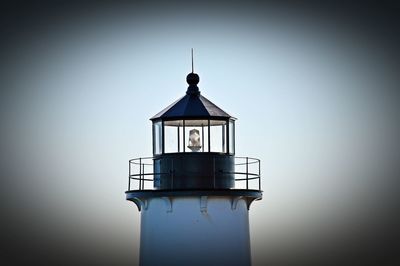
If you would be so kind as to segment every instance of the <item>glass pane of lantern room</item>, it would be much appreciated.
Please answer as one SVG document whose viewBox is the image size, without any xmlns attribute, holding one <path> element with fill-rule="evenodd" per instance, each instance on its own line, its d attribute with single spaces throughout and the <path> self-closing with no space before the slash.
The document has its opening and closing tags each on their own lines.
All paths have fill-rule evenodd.
<svg viewBox="0 0 400 266">
<path fill-rule="evenodd" d="M 229 153 L 231 154 L 235 154 L 235 124 L 233 120 L 230 120 L 229 123 L 229 137 L 228 135 L 229 141 Z"/>
<path fill-rule="evenodd" d="M 183 136 L 181 136 L 183 127 L 183 121 L 181 120 L 175 120 L 173 121 L 165 121 L 164 124 L 164 132 L 165 138 L 164 136 L 165 146 L 164 144 L 165 153 L 176 153 L 183 149 L 181 148 Z"/>
<path fill-rule="evenodd" d="M 226 153 L 226 136 L 227 132 L 226 127 L 226 121 L 210 120 L 210 151 L 213 152 Z"/>
<path fill-rule="evenodd" d="M 162 153 L 162 124 L 161 122 L 157 122 L 153 124 L 153 153 L 154 155 L 158 155 Z"/>
<path fill-rule="evenodd" d="M 178 146 L 178 152 L 184 152 L 184 131 L 183 122 L 181 119 L 182 124 L 179 126 L 178 131 L 178 137 L 179 141 Z"/>
<path fill-rule="evenodd" d="M 208 151 L 208 131 L 206 135 L 205 132 L 207 129 L 208 121 L 206 120 L 185 120 L 185 141 L 184 139 L 185 145 L 184 143 L 185 152 L 201 152 Z"/>
<path fill-rule="evenodd" d="M 202 151 L 205 152 L 209 152 L 209 138 L 208 133 L 209 135 L 208 126 L 208 121 L 204 121 L 204 125 L 202 127 L 203 139 L 205 140 L 201 143 L 203 143 Z"/>
</svg>

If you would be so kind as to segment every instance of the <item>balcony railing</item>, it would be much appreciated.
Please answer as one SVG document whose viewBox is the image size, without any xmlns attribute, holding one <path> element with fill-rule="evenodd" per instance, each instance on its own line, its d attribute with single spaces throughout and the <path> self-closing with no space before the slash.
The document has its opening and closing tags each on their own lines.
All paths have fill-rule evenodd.
<svg viewBox="0 0 400 266">
<path fill-rule="evenodd" d="M 154 157 L 145 157 L 141 158 L 130 159 L 129 164 L 128 191 L 135 190 L 154 190 L 154 178 L 156 177 L 160 178 L 165 176 L 173 180 L 174 176 L 173 177 L 174 170 L 165 173 L 159 172 L 154 172 L 153 163 Z M 234 162 L 235 168 L 234 172 L 224 172 L 214 169 L 214 173 L 234 175 L 235 189 L 244 189 L 261 190 L 261 173 L 260 160 L 256 158 L 246 157 L 234 157 Z M 174 189 L 172 181 L 172 187 L 169 189 Z"/>
</svg>

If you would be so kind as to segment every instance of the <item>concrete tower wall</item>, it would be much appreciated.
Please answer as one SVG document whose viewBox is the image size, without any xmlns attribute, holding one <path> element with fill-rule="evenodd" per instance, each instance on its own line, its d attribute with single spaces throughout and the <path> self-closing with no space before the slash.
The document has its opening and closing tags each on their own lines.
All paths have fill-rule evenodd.
<svg viewBox="0 0 400 266">
<path fill-rule="evenodd" d="M 248 211 L 246 201 L 240 197 L 218 196 L 198 197 L 161 197 L 149 198 L 141 213 L 141 231 L 140 266 L 183 265 L 197 265 L 201 266 L 224 265 L 251 265 L 250 244 Z"/>
</svg>

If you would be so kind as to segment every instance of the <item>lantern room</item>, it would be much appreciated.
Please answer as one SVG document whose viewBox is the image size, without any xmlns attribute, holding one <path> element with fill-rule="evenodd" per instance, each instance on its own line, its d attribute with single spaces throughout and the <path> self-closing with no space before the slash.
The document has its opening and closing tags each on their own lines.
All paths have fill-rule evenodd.
<svg viewBox="0 0 400 266">
<path fill-rule="evenodd" d="M 201 95 L 197 85 L 199 81 L 199 76 L 194 73 L 190 73 L 187 77 L 187 81 L 189 85 L 186 95 L 150 119 L 153 121 L 153 155 L 156 156 L 173 153 L 210 153 L 235 154 L 235 119 L 207 99 Z"/>
</svg>

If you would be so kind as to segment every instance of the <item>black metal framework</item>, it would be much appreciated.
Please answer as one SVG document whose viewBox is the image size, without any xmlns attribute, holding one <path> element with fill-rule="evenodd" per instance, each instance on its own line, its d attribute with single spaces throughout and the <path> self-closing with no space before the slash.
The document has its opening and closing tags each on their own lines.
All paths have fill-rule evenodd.
<svg viewBox="0 0 400 266">
<path fill-rule="evenodd" d="M 154 157 L 146 157 L 142 158 L 130 159 L 129 164 L 128 191 L 132 190 L 132 181 L 136 182 L 136 189 L 133 190 L 154 190 L 153 183 L 155 178 L 163 176 L 172 180 L 170 189 L 173 190 L 174 188 L 173 182 L 174 178 L 174 170 L 164 173 L 159 172 L 154 173 L 153 162 Z M 256 158 L 246 157 L 235 157 L 235 172 L 227 172 L 217 171 L 214 166 L 214 181 L 216 175 L 233 174 L 235 177 L 235 189 L 256 190 L 261 191 L 261 173 L 260 160 Z M 173 168 L 174 161 L 172 159 L 171 163 Z M 241 187 L 236 188 L 236 185 L 243 185 Z"/>
<path fill-rule="evenodd" d="M 188 118 L 182 119 L 157 120 L 153 121 L 153 155 L 156 156 L 172 153 L 185 153 L 190 152 L 186 146 L 187 139 L 187 134 L 186 129 L 191 127 L 195 128 L 197 127 L 201 133 L 201 142 L 202 146 L 199 152 L 206 153 L 212 153 L 214 152 L 232 155 L 235 155 L 235 119 L 231 118 L 227 119 L 215 118 Z M 176 127 L 176 151 L 166 151 L 166 127 Z M 212 140 L 216 140 L 211 129 L 217 129 L 216 126 L 221 126 L 221 148 L 214 148 L 219 145 L 212 145 Z M 188 125 L 188 121 L 192 123 L 192 125 Z M 205 138 L 205 133 L 207 133 L 207 138 Z M 161 126 L 161 130 L 157 128 Z M 198 122 L 198 124 L 194 123 Z"/>
</svg>

